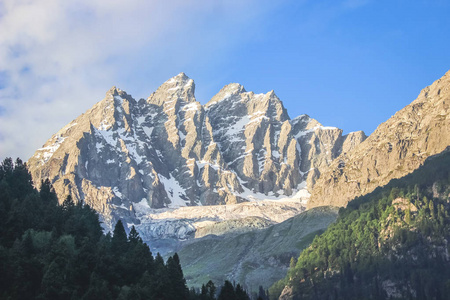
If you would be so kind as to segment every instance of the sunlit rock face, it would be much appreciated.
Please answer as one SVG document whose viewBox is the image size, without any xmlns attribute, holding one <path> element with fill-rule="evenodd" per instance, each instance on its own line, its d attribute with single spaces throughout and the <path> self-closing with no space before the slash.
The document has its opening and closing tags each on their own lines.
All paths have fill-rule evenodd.
<svg viewBox="0 0 450 300">
<path fill-rule="evenodd" d="M 46 178 L 50 179 L 61 201 L 69 194 L 77 201 L 82 201 L 98 211 L 106 229 L 111 229 L 119 218 L 129 225 L 133 224 L 141 226 L 141 233 L 152 237 L 164 235 L 184 238 L 193 235 L 196 227 L 190 222 L 176 222 L 164 229 L 162 223 L 154 222 L 147 216 L 157 209 L 167 210 L 188 206 L 233 205 L 258 200 L 287 198 L 296 199 L 300 206 L 304 206 L 308 193 L 320 175 L 337 156 L 349 152 L 366 138 L 363 132 L 342 136 L 342 130 L 332 127 L 325 127 L 305 114 L 291 120 L 281 101 L 272 90 L 264 95 L 246 91 L 243 86 L 235 83 L 227 85 L 204 106 L 196 100 L 194 81 L 182 73 L 165 82 L 146 99 L 135 100 L 125 92 L 114 87 L 107 92 L 105 98 L 51 137 L 27 162 L 36 184 Z M 250 211 L 245 217 L 254 215 Z M 274 220 L 269 214 L 270 223 Z"/>
<path fill-rule="evenodd" d="M 354 150 L 347 150 L 344 145 L 341 154 L 320 177 L 312 190 L 312 194 L 308 206 L 312 207 L 326 205 L 344 206 L 352 199 L 357 196 L 367 194 L 379 186 L 385 185 L 392 179 L 402 177 L 416 169 L 424 162 L 427 157 L 442 152 L 450 143 L 450 70 L 443 77 L 421 91 L 417 99 L 380 125 L 365 141 L 361 142 L 357 135 L 349 141 L 356 140 L 356 144 L 350 145 Z"/>
</svg>

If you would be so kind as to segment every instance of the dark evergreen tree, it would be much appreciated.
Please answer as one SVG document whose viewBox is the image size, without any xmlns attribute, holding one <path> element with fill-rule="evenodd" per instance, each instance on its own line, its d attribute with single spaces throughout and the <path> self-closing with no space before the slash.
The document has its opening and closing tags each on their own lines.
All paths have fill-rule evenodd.
<svg viewBox="0 0 450 300">
<path fill-rule="evenodd" d="M 206 294 L 207 298 L 206 299 L 210 300 L 214 300 L 216 295 L 216 288 L 214 284 L 210 279 L 205 286 L 206 290 Z"/>
<path fill-rule="evenodd" d="M 178 299 L 182 300 L 184 299 L 188 299 L 189 293 L 183 274 L 180 263 L 179 258 L 176 252 L 173 257 L 169 257 L 167 261 L 167 267 L 168 275 L 170 283 L 171 291 L 171 299 Z"/>
<path fill-rule="evenodd" d="M 133 225 L 128 236 L 129 243 L 135 245 L 142 242 L 142 240 L 139 235 L 139 234 L 136 230 L 134 225 Z"/>
<path fill-rule="evenodd" d="M 119 221 L 116 223 L 111 241 L 111 247 L 113 254 L 115 254 L 119 255 L 124 253 L 127 251 L 128 241 L 126 233 L 121 220 L 117 220 Z"/>
<path fill-rule="evenodd" d="M 258 297 L 258 299 L 264 300 L 268 300 L 269 299 L 267 294 L 266 292 L 262 286 L 259 286 Z"/>
<path fill-rule="evenodd" d="M 32 178 L 28 171 L 25 163 L 23 163 L 21 159 L 17 158 L 14 167 L 11 179 L 12 183 L 11 185 L 13 189 L 12 193 L 14 197 L 18 198 L 22 195 L 32 193 L 34 189 L 33 187 Z"/>
<path fill-rule="evenodd" d="M 155 258 L 154 263 L 154 268 L 155 270 L 150 283 L 150 289 L 151 293 L 155 299 L 170 299 L 171 293 L 171 285 L 169 277 L 166 266 L 162 257 L 159 252 L 158 252 Z"/>
<path fill-rule="evenodd" d="M 140 238 L 139 234 L 133 226 L 128 237 L 129 244 L 127 253 L 126 258 L 125 271 L 128 275 L 129 282 L 126 283 L 136 282 L 139 281 L 143 274 L 147 271 L 151 274 L 154 274 L 154 260 L 149 248 L 147 244 L 143 243 L 142 239 Z"/>
<path fill-rule="evenodd" d="M 239 300 L 250 300 L 250 298 L 243 288 L 242 288 L 240 284 L 237 284 L 236 287 L 235 291 L 236 299 Z"/>
<path fill-rule="evenodd" d="M 206 284 L 202 284 L 200 295 L 200 299 L 203 300 L 207 300 L 208 298 L 208 294 L 207 289 L 205 285 Z M 192 293 L 191 294 L 192 296 Z"/>
<path fill-rule="evenodd" d="M 231 282 L 227 280 L 226 280 L 224 284 L 221 288 L 218 298 L 218 300 L 237 300 L 235 290 Z"/>
<path fill-rule="evenodd" d="M 8 181 L 12 177 L 14 169 L 14 166 L 12 158 L 9 157 L 9 158 L 4 159 L 0 166 L 0 180 L 6 179 L 4 180 Z"/>
<path fill-rule="evenodd" d="M 191 287 L 189 291 L 189 299 L 192 300 L 200 300 L 204 299 L 201 297 L 203 297 L 201 293 L 201 291 L 199 294 L 198 290 L 193 287 Z M 204 286 L 204 285 L 205 284 L 201 285 Z"/>
<path fill-rule="evenodd" d="M 51 184 L 51 183 L 48 178 L 41 182 L 40 192 L 40 196 L 44 203 L 48 203 L 50 205 L 56 206 L 58 202 L 57 199 L 57 197 Z"/>
</svg>

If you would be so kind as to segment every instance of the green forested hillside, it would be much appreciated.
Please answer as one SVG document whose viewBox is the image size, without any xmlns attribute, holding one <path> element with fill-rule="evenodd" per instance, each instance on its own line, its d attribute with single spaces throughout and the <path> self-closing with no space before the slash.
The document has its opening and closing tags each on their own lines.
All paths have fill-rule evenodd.
<svg viewBox="0 0 450 300">
<path fill-rule="evenodd" d="M 69 196 L 60 206 L 49 182 L 43 182 L 39 191 L 33 188 L 31 177 L 25 165 L 18 159 L 15 163 L 10 159 L 5 159 L 0 165 L 0 299 L 163 299 L 193 299 L 212 300 L 216 299 L 214 283 L 210 282 L 199 291 L 188 291 L 177 253 L 169 257 L 165 263 L 159 253 L 154 257 L 133 226 L 128 236 L 119 220 L 112 234 L 103 235 L 97 213 L 87 205 L 80 203 L 75 204 Z M 227 284 L 218 292 L 219 300 L 225 292 L 233 296 L 229 299 L 241 300 L 250 299 L 240 285 L 224 288 Z"/>
<path fill-rule="evenodd" d="M 423 166 L 410 175 L 397 180 L 392 180 L 388 185 L 365 196 L 354 199 L 347 207 L 340 210 L 338 220 L 321 235 L 316 237 L 310 246 L 302 252 L 296 264 L 292 266 L 285 278 L 274 285 L 270 290 L 271 299 L 277 299 L 281 293 L 283 299 L 441 299 L 447 299 L 450 294 L 450 267 L 448 243 L 450 239 L 450 151 L 441 154 L 428 159 Z"/>
</svg>

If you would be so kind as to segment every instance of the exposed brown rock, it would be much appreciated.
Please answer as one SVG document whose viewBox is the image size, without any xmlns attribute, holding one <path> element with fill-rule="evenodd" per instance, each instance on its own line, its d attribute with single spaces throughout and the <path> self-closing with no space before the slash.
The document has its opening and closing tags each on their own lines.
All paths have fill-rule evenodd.
<svg viewBox="0 0 450 300">
<path fill-rule="evenodd" d="M 422 90 L 417 99 L 401 110 L 388 120 L 380 125 L 365 141 L 355 146 L 353 150 L 347 150 L 348 143 L 344 142 L 343 151 L 331 164 L 327 171 L 322 173 L 314 187 L 308 207 L 327 205 L 344 206 L 352 199 L 357 196 L 366 194 L 373 191 L 376 187 L 386 185 L 392 178 L 400 178 L 418 168 L 428 156 L 442 152 L 450 143 L 450 119 L 449 115 L 450 93 L 450 71 L 430 86 Z M 353 136 L 349 141 L 360 141 L 358 137 Z"/>
</svg>

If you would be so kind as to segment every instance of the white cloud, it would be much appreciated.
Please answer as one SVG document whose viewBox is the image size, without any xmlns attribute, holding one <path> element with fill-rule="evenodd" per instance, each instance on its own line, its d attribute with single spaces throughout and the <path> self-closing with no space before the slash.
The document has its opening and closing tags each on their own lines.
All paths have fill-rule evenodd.
<svg viewBox="0 0 450 300">
<path fill-rule="evenodd" d="M 152 74 L 146 80 L 152 84 L 161 83 L 161 75 L 171 76 L 183 70 L 183 66 L 200 59 L 218 58 L 250 36 L 245 30 L 248 24 L 259 22 L 272 6 L 271 2 L 251 1 L 214 1 L 206 0 L 190 1 L 86 0 L 4 0 L 0 4 L 0 71 L 4 82 L 0 82 L 0 157 L 17 156 L 27 159 L 55 132 L 101 99 L 110 86 L 120 83 L 143 82 L 142 78 L 134 78 L 141 73 Z M 142 86 L 121 87 L 141 91 Z"/>
</svg>

